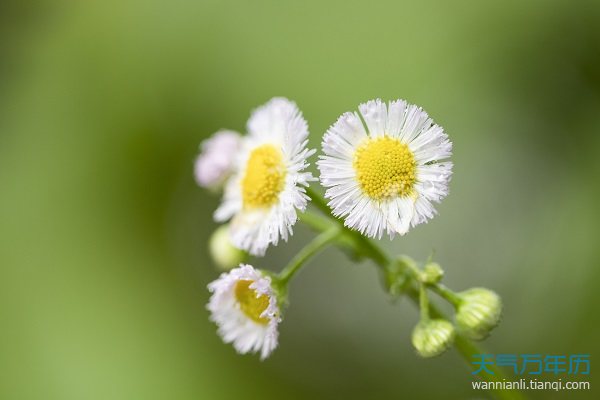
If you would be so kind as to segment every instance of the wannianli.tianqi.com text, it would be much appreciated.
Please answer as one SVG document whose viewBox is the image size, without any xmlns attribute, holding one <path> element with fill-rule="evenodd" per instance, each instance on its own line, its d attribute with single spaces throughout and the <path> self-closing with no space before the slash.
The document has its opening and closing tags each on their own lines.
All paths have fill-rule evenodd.
<svg viewBox="0 0 600 400">
<path fill-rule="evenodd" d="M 475 390 L 552 390 L 556 391 L 567 390 L 590 390 L 590 381 L 562 381 L 562 379 L 551 381 L 542 381 L 535 379 L 527 379 L 523 378 L 516 381 L 501 380 L 503 381 L 472 381 L 472 388 Z"/>
</svg>

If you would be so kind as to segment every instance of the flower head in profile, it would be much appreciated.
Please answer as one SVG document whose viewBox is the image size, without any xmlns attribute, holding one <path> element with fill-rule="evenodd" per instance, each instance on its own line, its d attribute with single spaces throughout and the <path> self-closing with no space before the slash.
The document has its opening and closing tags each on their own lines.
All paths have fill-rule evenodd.
<svg viewBox="0 0 600 400">
<path fill-rule="evenodd" d="M 271 284 L 271 279 L 249 265 L 239 265 L 241 266 L 221 275 L 218 279 L 208 285 L 208 289 L 212 294 L 207 307 L 211 314 L 211 318 L 218 326 L 218 331 L 224 342 L 233 344 L 234 348 L 241 354 L 260 351 L 261 359 L 265 359 L 278 345 L 278 325 L 281 320 L 276 294 Z"/>
<path fill-rule="evenodd" d="M 222 203 L 215 213 L 215 219 L 222 222 L 230 219 L 230 234 L 234 245 L 254 255 L 263 255 L 270 244 L 276 245 L 280 238 L 287 240 L 297 219 L 297 210 L 304 211 L 309 200 L 304 189 L 313 178 L 310 172 L 302 172 L 308 167 L 307 158 L 315 152 L 307 149 L 308 127 L 295 103 L 283 98 L 274 98 L 253 112 L 247 124 L 248 134 L 245 138 L 237 161 L 236 172 L 227 182 Z"/>
<path fill-rule="evenodd" d="M 344 113 L 325 134 L 322 145 L 324 154 L 318 162 L 321 184 L 327 188 L 326 195 L 334 215 L 345 218 L 345 225 L 359 231 L 366 236 L 381 238 L 385 232 L 392 238 L 397 234 L 404 235 L 410 228 L 431 219 L 437 213 L 432 203 L 441 201 L 448 193 L 448 185 L 451 175 L 452 163 L 444 160 L 451 156 L 452 145 L 442 128 L 434 123 L 423 109 L 399 99 L 386 104 L 378 99 L 359 105 L 359 112 Z"/>
<path fill-rule="evenodd" d="M 210 138 L 202 142 L 200 147 L 201 151 L 195 162 L 194 170 L 196 181 L 200 187 L 215 189 L 220 187 L 232 173 L 234 165 L 233 161 L 240 147 L 241 141 L 241 135 L 235 131 L 225 130 L 220 130 Z"/>
</svg>

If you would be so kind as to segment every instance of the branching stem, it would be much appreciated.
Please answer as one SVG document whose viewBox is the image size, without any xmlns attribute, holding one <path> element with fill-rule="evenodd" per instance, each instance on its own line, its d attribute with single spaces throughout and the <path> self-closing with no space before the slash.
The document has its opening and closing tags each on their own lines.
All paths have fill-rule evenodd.
<svg viewBox="0 0 600 400">
<path fill-rule="evenodd" d="M 311 198 L 312 204 L 324 214 L 328 219 L 307 212 L 302 215 L 300 220 L 316 231 L 323 232 L 315 240 L 329 232 L 327 240 L 323 239 L 319 240 L 323 247 L 334 241 L 341 247 L 352 250 L 356 254 L 369 259 L 385 274 L 392 268 L 393 261 L 376 243 L 357 232 L 344 226 L 343 221 L 331 215 L 329 207 L 320 195 L 308 188 L 307 193 Z M 456 307 L 460 301 L 459 296 L 441 284 L 425 285 L 418 281 L 420 272 L 416 266 L 409 262 L 407 276 L 412 282 L 407 285 L 406 294 L 423 312 L 424 307 L 427 317 L 449 319 L 434 305 L 429 303 L 426 292 L 427 287 L 431 289 Z M 471 363 L 471 357 L 477 354 L 485 354 L 484 350 L 464 336 L 458 333 L 455 340 L 455 347 L 470 369 L 475 370 L 477 366 Z M 515 390 L 494 390 L 495 397 L 505 400 L 521 400 L 525 398 L 522 393 Z M 502 370 L 495 365 L 490 365 L 486 367 L 492 371 L 494 375 L 488 375 L 492 381 L 501 382 L 508 379 Z M 332 226 L 338 226 L 338 230 L 333 230 Z"/>
</svg>

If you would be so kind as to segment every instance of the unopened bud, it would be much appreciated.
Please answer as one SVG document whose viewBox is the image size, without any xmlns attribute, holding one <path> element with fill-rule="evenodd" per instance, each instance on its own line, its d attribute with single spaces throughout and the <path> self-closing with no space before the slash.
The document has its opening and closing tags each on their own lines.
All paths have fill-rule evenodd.
<svg viewBox="0 0 600 400">
<path fill-rule="evenodd" d="M 459 293 L 460 300 L 455 317 L 457 326 L 460 332 L 474 340 L 481 340 L 485 338 L 490 334 L 491 330 L 497 326 L 501 318 L 502 304 L 500 297 L 493 291 L 483 288 L 473 288 L 466 291 Z"/>
<path fill-rule="evenodd" d="M 424 283 L 429 284 L 436 284 L 443 278 L 444 272 L 439 264 L 431 262 L 424 266 L 422 273 L 422 279 Z"/>
<path fill-rule="evenodd" d="M 229 230 L 227 225 L 223 225 L 216 230 L 212 235 L 209 241 L 209 251 L 213 261 L 220 269 L 227 270 L 237 266 L 247 260 L 249 254 L 235 247 L 232 243 L 229 234 Z"/>
<path fill-rule="evenodd" d="M 449 348 L 453 341 L 455 332 L 454 327 L 451 323 L 443 319 L 434 319 L 432 320 L 423 320 L 419 322 L 413 331 L 412 336 L 412 341 L 413 345 L 421 357 L 434 357 L 444 352 Z"/>
</svg>

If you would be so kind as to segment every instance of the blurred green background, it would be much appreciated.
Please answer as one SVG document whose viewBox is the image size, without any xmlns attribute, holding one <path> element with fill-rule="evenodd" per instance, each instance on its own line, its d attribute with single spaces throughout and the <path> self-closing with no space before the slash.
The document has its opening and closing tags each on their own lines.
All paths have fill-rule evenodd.
<svg viewBox="0 0 600 400">
<path fill-rule="evenodd" d="M 445 128 L 455 145 L 455 170 L 450 196 L 438 207 L 441 215 L 402 238 L 383 242 L 390 251 L 425 260 L 433 248 L 446 271 L 448 284 L 457 290 L 483 285 L 500 292 L 506 305 L 503 323 L 485 344 L 491 353 L 592 354 L 592 388 L 600 341 L 600 290 L 600 3 L 596 1 L 303 1 L 5 1 L 0 4 L 0 399 L 283 399 L 484 398 L 489 394 L 472 391 L 470 372 L 454 350 L 431 361 L 417 358 L 410 344 L 410 333 L 419 316 L 407 301 L 391 305 L 381 290 L 375 269 L 369 264 L 353 265 L 337 250 L 328 250 L 292 283 L 291 306 L 281 327 L 280 348 L 263 363 L 255 356 L 239 356 L 219 339 L 204 307 L 209 295 L 205 285 L 219 275 L 207 257 L 206 241 L 215 226 L 210 217 L 220 199 L 194 186 L 192 166 L 200 141 L 221 127 L 243 130 L 251 109 L 277 95 L 295 99 L 310 124 L 312 148 L 338 115 L 371 98 L 404 98 L 423 107 Z M 299 226 L 291 242 L 269 251 L 258 266 L 278 271 L 310 236 L 310 232 Z M 527 392 L 531 398 L 592 398 L 592 392 Z"/>
</svg>

